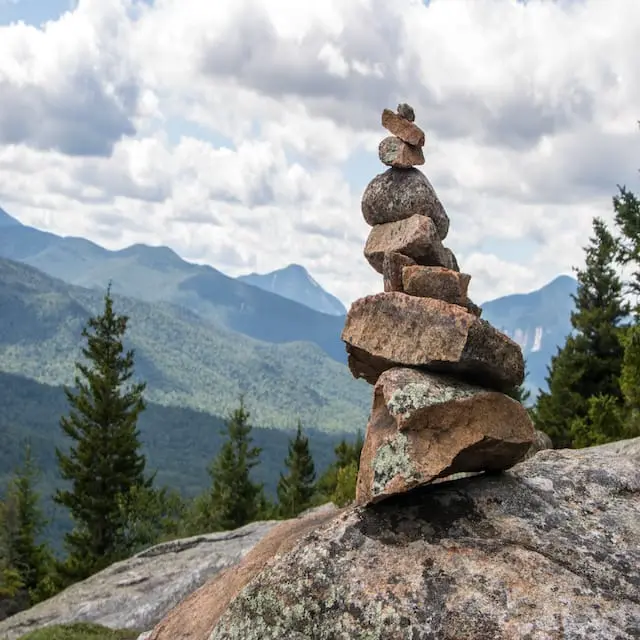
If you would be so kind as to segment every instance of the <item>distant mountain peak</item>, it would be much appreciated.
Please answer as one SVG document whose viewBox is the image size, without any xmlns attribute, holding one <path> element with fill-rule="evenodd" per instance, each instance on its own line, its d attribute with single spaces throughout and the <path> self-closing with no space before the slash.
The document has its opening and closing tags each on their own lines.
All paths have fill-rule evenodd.
<svg viewBox="0 0 640 640">
<path fill-rule="evenodd" d="M 326 291 L 321 286 L 309 273 L 304 266 L 295 263 L 291 263 L 284 267 L 264 274 L 253 273 L 237 278 L 239 280 L 294 301 L 320 312 L 332 315 L 346 315 L 346 308 L 337 298 Z"/>
</svg>

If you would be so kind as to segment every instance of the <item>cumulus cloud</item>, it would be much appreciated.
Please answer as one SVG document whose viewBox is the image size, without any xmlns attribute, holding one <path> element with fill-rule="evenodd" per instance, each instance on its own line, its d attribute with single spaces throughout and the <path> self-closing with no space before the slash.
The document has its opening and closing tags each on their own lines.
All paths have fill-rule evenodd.
<svg viewBox="0 0 640 640">
<path fill-rule="evenodd" d="M 479 300 L 536 287 L 581 262 L 593 215 L 611 218 L 611 198 L 619 182 L 638 189 L 640 76 L 634 51 L 640 32 L 640 3 L 634 0 L 564 2 L 495 0 L 365 0 L 292 3 L 282 0 L 217 0 L 212 4 L 192 0 L 81 0 L 74 10 L 40 28 L 18 24 L 0 28 L 0 203 L 28 223 L 89 238 L 117 248 L 133 242 L 167 244 L 188 259 L 208 263 L 233 275 L 251 270 L 268 271 L 295 261 L 306 265 L 321 284 L 346 301 L 381 288 L 381 279 L 367 264 L 361 253 L 369 229 L 360 216 L 359 200 L 367 180 L 375 175 L 378 142 L 385 134 L 380 125 L 380 110 L 408 100 L 427 134 L 425 170 L 453 220 L 447 243 L 456 253 L 463 270 L 472 273 L 472 295 Z M 171 129 L 175 121 L 195 124 L 202 135 Z M 359 168 L 371 165 L 371 176 Z"/>
<path fill-rule="evenodd" d="M 24 144 L 44 150 L 53 149 L 69 155 L 110 155 L 116 140 L 136 134 L 135 119 L 141 92 L 134 61 L 127 55 L 131 23 L 124 0 L 104 0 L 100 2 L 80 2 L 75 11 L 65 13 L 60 19 L 46 23 L 42 29 L 21 23 L 0 27 L 0 94 L 2 101 L 0 112 L 0 144 Z"/>
</svg>

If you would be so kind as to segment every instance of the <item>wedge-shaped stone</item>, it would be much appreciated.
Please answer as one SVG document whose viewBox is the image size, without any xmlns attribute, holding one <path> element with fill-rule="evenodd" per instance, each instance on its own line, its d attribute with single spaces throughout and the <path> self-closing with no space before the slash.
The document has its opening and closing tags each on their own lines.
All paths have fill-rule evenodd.
<svg viewBox="0 0 640 640">
<path fill-rule="evenodd" d="M 403 267 L 402 274 L 402 290 L 409 295 L 432 298 L 459 305 L 466 306 L 468 286 L 472 276 L 441 267 L 428 267 L 417 265 Z"/>
<path fill-rule="evenodd" d="M 507 391 L 522 383 L 524 378 L 524 363 L 521 349 L 516 343 L 488 323 L 458 306 L 438 300 L 417 297 L 398 292 L 373 294 L 356 300 L 348 312 L 342 336 L 347 348 L 349 366 L 353 375 L 374 384 L 385 370 L 397 366 L 416 367 L 438 372 L 451 373 L 469 381 L 502 391 Z"/>
<path fill-rule="evenodd" d="M 361 208 L 364 219 L 371 226 L 402 220 L 417 214 L 427 216 L 433 220 L 441 240 L 446 238 L 450 222 L 445 210 L 428 178 L 419 169 L 400 169 L 392 168 L 374 177 L 367 186 L 362 197 Z"/>
<path fill-rule="evenodd" d="M 391 167 L 407 169 L 417 165 L 422 165 L 425 161 L 421 147 L 410 145 L 406 143 L 396 136 L 388 136 L 381 141 L 378 148 L 379 158 L 382 163 Z"/>
<path fill-rule="evenodd" d="M 382 113 L 381 124 L 385 128 L 392 134 L 409 144 L 421 147 L 425 145 L 425 135 L 422 129 L 413 122 L 408 120 L 389 109 L 384 109 Z"/>
<path fill-rule="evenodd" d="M 392 252 L 384 254 L 383 265 L 383 279 L 385 292 L 396 291 L 403 291 L 403 269 L 408 266 L 415 265 L 415 261 L 411 258 L 396 252 Z"/>
<path fill-rule="evenodd" d="M 372 228 L 365 246 L 364 255 L 373 268 L 380 273 L 383 273 L 384 256 L 388 253 L 400 253 L 412 259 L 419 264 L 433 266 L 443 266 L 448 267 L 450 263 L 449 257 L 439 238 L 435 225 L 431 219 L 420 215 L 415 215 L 410 218 L 390 223 L 377 225 Z"/>
<path fill-rule="evenodd" d="M 499 471 L 509 468 L 524 458 L 535 438 L 535 430 L 526 410 L 520 403 L 503 394 L 459 382 L 451 378 L 404 368 L 394 368 L 381 375 L 375 387 L 373 406 L 361 458 L 357 485 L 356 502 L 360 505 L 376 502 L 388 496 L 402 493 L 440 478 L 463 472 Z"/>
</svg>

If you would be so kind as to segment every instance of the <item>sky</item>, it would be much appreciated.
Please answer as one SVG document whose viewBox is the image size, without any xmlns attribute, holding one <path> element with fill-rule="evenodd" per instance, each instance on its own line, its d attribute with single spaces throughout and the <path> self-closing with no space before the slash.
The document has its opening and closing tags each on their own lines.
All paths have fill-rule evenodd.
<svg viewBox="0 0 640 640">
<path fill-rule="evenodd" d="M 470 295 L 477 302 L 535 289 L 582 263 L 594 215 L 612 220 L 612 200 L 619 184 L 640 192 L 640 68 L 637 63 L 637 43 L 640 39 L 640 0 L 361 0 L 146 0 L 0 0 L 0 206 L 24 223 L 64 235 L 83 236 L 114 250 L 135 243 L 169 246 L 187 260 L 209 264 L 230 275 L 270 271 L 294 262 L 305 266 L 315 279 L 348 305 L 357 297 L 382 290 L 382 279 L 362 257 L 369 229 L 360 212 L 360 198 L 369 181 L 387 168 L 378 161 L 377 145 L 388 133 L 380 126 L 381 111 L 406 101 L 415 108 L 416 122 L 426 133 L 424 172 L 432 183 L 452 222 L 445 244 L 455 252 L 462 271 L 471 274 Z"/>
</svg>

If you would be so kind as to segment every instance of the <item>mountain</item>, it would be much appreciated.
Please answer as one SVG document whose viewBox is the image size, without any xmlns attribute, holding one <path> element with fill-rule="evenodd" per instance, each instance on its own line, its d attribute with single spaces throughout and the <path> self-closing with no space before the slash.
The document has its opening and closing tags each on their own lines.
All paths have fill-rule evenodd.
<svg viewBox="0 0 640 640">
<path fill-rule="evenodd" d="M 0 207 L 0 228 L 3 228 L 11 226 L 21 226 L 21 223 L 17 220 L 9 215 L 9 214 Z"/>
<path fill-rule="evenodd" d="M 242 392 L 254 407 L 254 421 L 264 426 L 293 427 L 298 416 L 306 426 L 328 431 L 364 429 L 370 403 L 370 388 L 363 380 L 354 380 L 346 366 L 334 361 L 315 344 L 299 342 L 272 344 L 258 341 L 215 324 L 184 308 L 165 302 L 150 303 L 115 294 L 115 310 L 129 316 L 128 345 L 136 349 L 136 371 L 148 384 L 148 400 L 164 405 L 182 406 L 221 415 L 234 406 Z M 80 355 L 81 331 L 88 317 L 102 312 L 104 292 L 70 285 L 21 263 L 0 258 L 0 370 L 25 376 L 47 384 L 68 384 L 73 380 L 74 362 Z"/>
<path fill-rule="evenodd" d="M 273 293 L 295 301 L 317 311 L 331 315 L 342 316 L 346 315 L 346 308 L 338 299 L 324 290 L 310 275 L 303 266 L 292 264 L 284 268 L 264 274 L 253 273 L 236 278 L 239 280 Z"/>
<path fill-rule="evenodd" d="M 319 307 L 333 297 L 313 285 L 314 281 L 302 267 L 296 265 L 265 275 L 251 274 L 234 280 L 209 266 L 188 263 L 169 248 L 137 244 L 118 251 L 110 251 L 82 238 L 62 237 L 23 225 L 1 211 L 0 256 L 23 262 L 72 284 L 103 290 L 109 280 L 113 280 L 113 292 L 151 302 L 163 301 L 181 306 L 216 324 L 221 329 L 230 330 L 273 344 L 293 343 L 297 341 L 313 343 L 333 359 L 341 363 L 346 363 L 346 352 L 340 337 L 345 317 L 321 312 L 306 305 Z M 572 294 L 576 288 L 576 280 L 568 276 L 560 276 L 537 291 L 501 297 L 483 304 L 483 317 L 502 330 L 520 344 L 525 354 L 529 373 L 526 385 L 534 391 L 545 386 L 546 369 L 551 357 L 570 331 L 570 314 L 573 308 Z"/>
<path fill-rule="evenodd" d="M 484 303 L 482 317 L 509 336 L 521 346 L 527 363 L 528 374 L 526 385 L 534 392 L 541 388 L 546 389 L 547 366 L 558 347 L 563 345 L 567 336 L 571 331 L 570 315 L 574 308 L 572 296 L 577 290 L 577 280 L 563 274 L 541 288 L 530 293 L 509 295 Z"/>
<path fill-rule="evenodd" d="M 226 275 L 209 266 L 193 264 L 185 261 L 169 248 L 137 244 L 118 251 L 110 251 L 82 238 L 62 237 L 24 225 L 7 225 L 0 235 L 0 257 L 22 262 L 71 284 L 103 290 L 111 280 L 113 292 L 149 302 L 165 301 L 182 306 L 223 327 L 263 341 L 277 344 L 301 341 L 314 343 L 337 362 L 346 363 L 346 353 L 340 335 L 344 322 L 344 317 L 319 312 L 301 304 Z"/>
</svg>

